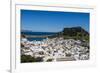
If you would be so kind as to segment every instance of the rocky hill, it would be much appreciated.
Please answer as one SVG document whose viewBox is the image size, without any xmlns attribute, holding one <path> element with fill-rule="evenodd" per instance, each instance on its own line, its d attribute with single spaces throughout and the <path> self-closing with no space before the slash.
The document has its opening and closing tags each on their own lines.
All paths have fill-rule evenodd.
<svg viewBox="0 0 100 73">
<path fill-rule="evenodd" d="M 75 27 L 67 28 L 67 27 L 63 29 L 63 31 L 57 33 L 57 36 L 64 37 L 66 39 L 70 38 L 73 39 L 77 39 L 82 40 L 89 41 L 89 32 L 88 32 L 84 29 L 81 27 Z"/>
<path fill-rule="evenodd" d="M 81 27 L 72 27 L 70 28 L 64 28 L 63 33 L 64 35 L 75 36 L 80 33 L 80 34 L 84 36 L 88 35 L 90 34 Z"/>
</svg>

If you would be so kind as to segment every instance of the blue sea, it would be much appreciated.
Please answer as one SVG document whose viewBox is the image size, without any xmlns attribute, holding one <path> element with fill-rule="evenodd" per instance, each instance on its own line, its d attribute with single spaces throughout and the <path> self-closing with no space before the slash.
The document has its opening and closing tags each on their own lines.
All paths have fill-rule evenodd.
<svg viewBox="0 0 100 73">
<path fill-rule="evenodd" d="M 22 32 L 21 33 L 21 34 L 26 35 L 33 35 L 37 36 L 46 35 L 53 35 L 57 33 L 51 32 L 34 32 L 28 31 L 24 31 Z M 30 41 L 34 41 L 34 40 L 38 41 L 42 41 L 43 39 L 47 39 L 45 38 L 36 38 L 28 37 L 30 38 L 26 38 Z"/>
</svg>

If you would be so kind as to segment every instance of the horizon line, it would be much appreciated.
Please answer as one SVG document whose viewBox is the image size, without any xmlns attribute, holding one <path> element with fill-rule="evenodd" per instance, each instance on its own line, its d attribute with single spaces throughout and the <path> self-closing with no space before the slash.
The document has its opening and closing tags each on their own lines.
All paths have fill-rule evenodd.
<svg viewBox="0 0 100 73">
<path fill-rule="evenodd" d="M 38 32 L 56 32 L 54 33 L 59 32 L 63 31 L 64 28 L 69 28 L 80 27 L 85 30 L 85 31 L 90 32 L 90 29 L 89 31 L 84 28 L 80 26 L 71 26 L 73 27 L 69 26 L 68 27 L 64 27 L 62 30 L 58 31 L 39 31 L 28 29 L 21 29 L 21 31 L 25 31 Z"/>
</svg>

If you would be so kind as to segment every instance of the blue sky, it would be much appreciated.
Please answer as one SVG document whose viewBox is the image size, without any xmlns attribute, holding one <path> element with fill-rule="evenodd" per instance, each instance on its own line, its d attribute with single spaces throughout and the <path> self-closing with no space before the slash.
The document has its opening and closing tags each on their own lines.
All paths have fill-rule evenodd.
<svg viewBox="0 0 100 73">
<path fill-rule="evenodd" d="M 63 28 L 67 27 L 71 27 L 80 26 L 89 32 L 89 20 L 90 16 L 89 13 L 85 13 L 73 12 L 62 12 L 50 11 L 46 11 L 32 10 L 21 10 L 21 29 L 24 30 L 31 30 L 37 32 L 58 32 L 63 30 Z"/>
</svg>

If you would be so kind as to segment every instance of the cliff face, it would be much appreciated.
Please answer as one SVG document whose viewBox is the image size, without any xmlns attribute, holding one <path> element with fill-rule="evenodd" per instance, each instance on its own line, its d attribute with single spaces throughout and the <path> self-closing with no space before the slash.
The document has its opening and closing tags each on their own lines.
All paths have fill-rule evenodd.
<svg viewBox="0 0 100 73">
<path fill-rule="evenodd" d="M 79 34 L 85 36 L 90 34 L 81 27 L 73 27 L 71 28 L 64 28 L 63 33 L 63 35 L 74 36 L 78 35 Z"/>
<path fill-rule="evenodd" d="M 64 28 L 62 32 L 62 35 L 66 38 L 70 38 L 68 37 L 72 38 L 84 40 L 89 41 L 89 33 L 81 27 L 73 27 L 69 28 Z"/>
</svg>

